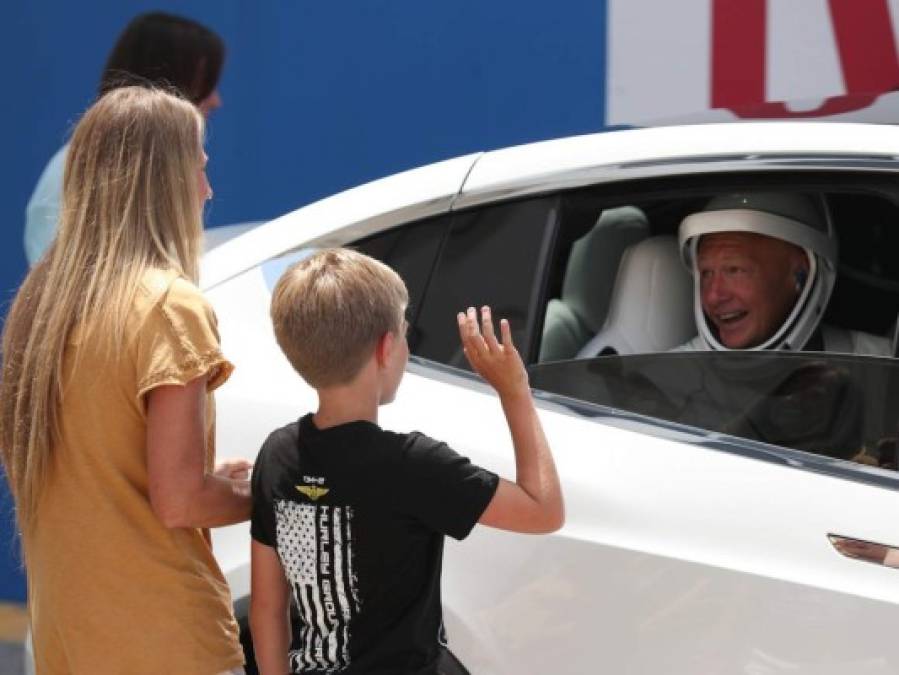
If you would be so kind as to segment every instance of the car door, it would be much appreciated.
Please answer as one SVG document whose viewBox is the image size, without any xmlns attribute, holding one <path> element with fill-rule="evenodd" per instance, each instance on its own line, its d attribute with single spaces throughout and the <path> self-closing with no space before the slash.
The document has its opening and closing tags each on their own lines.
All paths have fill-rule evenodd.
<svg viewBox="0 0 899 675">
<path fill-rule="evenodd" d="M 542 288 L 540 270 L 544 270 L 555 225 L 557 200 L 538 198 L 459 214 L 436 215 L 380 231 L 376 235 L 345 242 L 391 263 L 406 281 L 410 291 L 410 341 L 415 357 L 395 402 L 381 410 L 382 425 L 401 432 L 431 427 L 420 407 L 423 403 L 428 415 L 451 416 L 459 396 L 478 398 L 480 394 L 457 389 L 440 382 L 435 393 L 433 374 L 453 371 L 465 367 L 453 312 L 435 311 L 437 305 L 463 308 L 471 303 L 489 303 L 514 320 L 516 340 L 525 352 L 536 347 L 537 334 L 533 320 Z M 221 456 L 252 455 L 267 433 L 316 407 L 315 395 L 292 370 L 275 343 L 267 313 L 272 288 L 286 267 L 315 249 L 302 246 L 266 261 L 208 289 L 207 293 L 217 310 L 223 346 L 238 365 L 228 385 L 218 392 L 218 436 Z M 215 532 L 217 558 L 226 572 L 236 601 L 248 594 L 247 527 L 241 524 Z M 503 452 L 502 461 L 508 461 L 512 455 Z M 245 603 L 241 603 L 238 613 L 243 614 Z M 425 295 L 437 301 L 424 301 Z"/>
<path fill-rule="evenodd" d="M 898 615 L 897 570 L 841 555 L 832 545 L 832 536 L 897 545 L 899 528 L 887 515 L 899 507 L 899 484 L 891 471 L 832 457 L 813 462 L 808 447 L 799 452 L 776 444 L 777 438 L 740 437 L 737 428 L 716 428 L 700 417 L 664 418 L 632 380 L 617 380 L 611 388 L 633 394 L 645 407 L 619 399 L 594 400 L 574 383 L 607 382 L 625 366 L 630 357 L 607 363 L 608 371 L 591 372 L 591 361 L 543 365 L 532 372 L 538 391 L 540 413 L 562 475 L 569 519 L 560 534 L 531 538 L 478 527 L 466 542 L 448 544 L 444 578 L 444 599 L 451 646 L 474 673 L 543 672 L 789 673 L 887 673 L 899 668 L 899 655 L 888 635 Z M 475 378 L 460 371 L 459 355 L 448 349 L 453 313 L 468 302 L 444 287 L 428 288 L 422 300 L 431 317 L 446 316 L 447 348 L 426 354 L 419 347 L 396 403 L 383 411 L 382 423 L 393 428 L 415 428 L 445 440 L 462 453 L 508 477 L 514 477 L 513 452 L 495 395 Z M 896 417 L 879 393 L 889 388 L 891 360 L 844 356 L 842 365 L 883 375 L 864 382 L 868 436 L 872 424 L 887 435 Z M 482 296 L 491 296 L 507 276 L 462 259 L 449 279 L 478 279 Z M 733 404 L 735 413 L 777 388 L 773 385 Z M 745 383 L 724 379 L 717 386 L 729 394 L 745 391 Z M 685 355 L 647 357 L 650 367 L 665 366 L 668 359 L 686 361 Z M 686 362 L 673 378 L 681 385 L 696 367 Z M 489 228 L 495 205 L 471 220 Z M 801 391 L 802 402 L 816 403 L 816 386 Z M 521 316 L 535 333 L 539 316 Z M 562 370 L 553 383 L 542 371 Z M 534 268 L 535 284 L 549 272 Z M 525 338 L 524 352 L 533 354 L 534 345 Z M 791 371 L 779 374 L 778 385 Z"/>
<path fill-rule="evenodd" d="M 537 392 L 538 406 L 562 476 L 568 514 L 565 529 L 547 537 L 521 536 L 478 527 L 467 541 L 448 543 L 444 575 L 444 605 L 451 647 L 474 673 L 544 672 L 887 673 L 899 668 L 889 631 L 897 616 L 896 570 L 839 555 L 827 537 L 834 534 L 885 544 L 899 544 L 899 532 L 889 516 L 899 505 L 893 474 L 880 468 L 811 463 L 771 443 L 661 417 L 642 407 L 629 410 L 616 401 L 597 402 L 580 392 L 543 384 L 549 393 Z M 554 281 L 551 262 L 563 222 L 565 192 L 543 191 L 535 197 L 455 199 L 456 210 L 415 221 L 378 216 L 376 229 L 349 227 L 340 233 L 313 232 L 307 243 L 353 244 L 395 266 L 410 286 L 413 356 L 395 403 L 381 410 L 381 425 L 401 431 L 419 430 L 441 439 L 479 463 L 509 478 L 514 477 L 514 454 L 496 396 L 466 369 L 455 342 L 454 313 L 468 304 L 490 303 L 512 318 L 517 342 L 528 362 L 536 362 L 544 307 Z M 285 265 L 305 253 L 302 249 L 274 256 L 212 288 L 209 293 L 219 313 L 224 346 L 239 345 L 238 369 L 220 401 L 219 434 L 229 455 L 246 445 L 252 455 L 265 431 L 292 420 L 315 405 L 314 396 L 289 369 L 267 327 L 268 292 Z M 219 535 L 219 555 L 233 588 L 247 590 L 245 557 L 246 531 Z M 591 382 L 590 372 L 573 371 L 562 381 Z"/>
<path fill-rule="evenodd" d="M 477 156 L 468 155 L 398 174 L 334 195 L 285 215 L 212 248 L 203 258 L 200 285 L 216 310 L 223 351 L 237 366 L 226 386 L 217 391 L 217 450 L 219 457 L 254 458 L 269 432 L 296 419 L 316 404 L 315 393 L 302 382 L 281 353 L 274 338 L 269 315 L 271 292 L 277 279 L 290 264 L 317 247 L 341 245 L 400 224 L 438 224 L 429 231 L 438 232 Z M 214 531 L 216 557 L 228 580 L 235 601 L 241 602 L 242 612 L 249 593 L 249 526 L 244 523 Z M 423 286 L 431 267 L 422 251 L 416 248 L 416 255 L 420 263 L 411 267 L 415 274 L 413 286 Z M 441 239 L 426 235 L 423 239 L 433 255 Z"/>
</svg>

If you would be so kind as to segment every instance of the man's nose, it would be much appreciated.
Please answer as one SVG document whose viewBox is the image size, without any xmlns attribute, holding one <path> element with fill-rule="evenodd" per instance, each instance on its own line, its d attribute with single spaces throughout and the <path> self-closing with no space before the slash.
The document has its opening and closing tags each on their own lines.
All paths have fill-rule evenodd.
<svg viewBox="0 0 899 675">
<path fill-rule="evenodd" d="M 714 305 L 728 298 L 729 292 L 727 284 L 720 274 L 712 273 L 706 277 L 705 283 L 702 288 L 703 304 L 710 306 Z"/>
</svg>

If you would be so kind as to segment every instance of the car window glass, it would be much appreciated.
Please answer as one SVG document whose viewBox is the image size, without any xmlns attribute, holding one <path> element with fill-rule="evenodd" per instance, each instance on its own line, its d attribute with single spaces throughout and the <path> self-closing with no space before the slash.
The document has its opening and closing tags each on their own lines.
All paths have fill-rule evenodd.
<svg viewBox="0 0 899 675">
<path fill-rule="evenodd" d="M 459 340 L 456 321 L 456 313 L 470 306 L 491 305 L 496 319 L 508 318 L 517 346 L 526 360 L 534 342 L 532 338 L 543 280 L 544 264 L 556 221 L 556 199 L 547 198 L 504 204 L 456 215 L 446 242 L 442 249 L 415 328 L 418 339 L 412 350 L 416 355 L 457 367 L 468 368 Z"/>
<path fill-rule="evenodd" d="M 414 327 L 421 310 L 421 300 L 429 281 L 434 266 L 434 262 L 451 220 L 451 216 L 440 216 L 426 221 L 398 227 L 369 237 L 354 243 L 351 247 L 383 262 L 396 271 L 406 284 L 409 294 L 409 305 L 407 316 L 410 325 L 409 338 L 410 349 L 414 352 L 418 341 L 418 334 Z"/>
<path fill-rule="evenodd" d="M 881 196 L 836 193 L 828 195 L 828 203 L 839 239 L 839 277 L 830 300 L 824 321 L 880 335 L 888 334 L 899 312 L 899 254 L 899 205 Z"/>
<path fill-rule="evenodd" d="M 713 431 L 821 455 L 895 470 L 897 457 L 896 433 L 899 420 L 899 362 L 893 359 L 827 354 L 772 352 L 687 352 L 602 358 L 541 364 L 530 368 L 532 387 L 580 400 Z"/>
<path fill-rule="evenodd" d="M 820 331 L 812 335 L 804 348 L 836 352 L 852 351 L 883 355 L 892 353 L 888 339 L 899 325 L 899 258 L 894 252 L 899 241 L 899 193 L 872 176 L 833 176 L 819 186 L 809 185 L 809 178 L 797 175 L 779 185 L 755 184 L 760 178 L 745 176 L 735 184 L 731 178 L 719 177 L 720 185 L 697 185 L 682 179 L 683 189 L 673 190 L 673 181 L 662 191 L 652 191 L 660 182 L 634 183 L 619 194 L 609 194 L 607 186 L 568 192 L 562 198 L 559 231 L 548 274 L 547 303 L 541 310 L 544 320 L 538 361 L 550 361 L 610 354 L 660 353 L 690 343 L 698 333 L 694 307 L 693 277 L 683 264 L 676 236 L 685 217 L 703 211 L 711 199 L 734 192 L 773 191 L 825 203 L 836 232 L 839 253 L 832 291 L 823 312 Z"/>
</svg>

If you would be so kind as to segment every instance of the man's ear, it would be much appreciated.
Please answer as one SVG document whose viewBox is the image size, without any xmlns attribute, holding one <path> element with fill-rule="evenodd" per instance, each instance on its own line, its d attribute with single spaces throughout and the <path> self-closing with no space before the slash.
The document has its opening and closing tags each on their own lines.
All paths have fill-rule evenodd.
<svg viewBox="0 0 899 675">
<path fill-rule="evenodd" d="M 386 331 L 378 340 L 375 351 L 376 360 L 379 367 L 384 367 L 387 363 L 395 345 L 395 337 L 391 331 Z"/>
<path fill-rule="evenodd" d="M 804 254 L 802 256 L 795 258 L 792 267 L 792 272 L 793 280 L 795 284 L 797 292 L 801 292 L 808 278 L 809 268 L 808 260 Z"/>
</svg>

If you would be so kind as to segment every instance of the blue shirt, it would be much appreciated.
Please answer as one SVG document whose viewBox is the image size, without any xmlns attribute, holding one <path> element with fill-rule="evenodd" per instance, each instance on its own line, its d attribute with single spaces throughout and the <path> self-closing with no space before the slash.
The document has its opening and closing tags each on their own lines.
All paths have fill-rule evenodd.
<svg viewBox="0 0 899 675">
<path fill-rule="evenodd" d="M 55 237 L 61 204 L 63 176 L 69 144 L 66 144 L 51 158 L 41 175 L 26 208 L 26 223 L 24 233 L 24 248 L 29 265 L 33 266 L 41 257 Z"/>
</svg>

